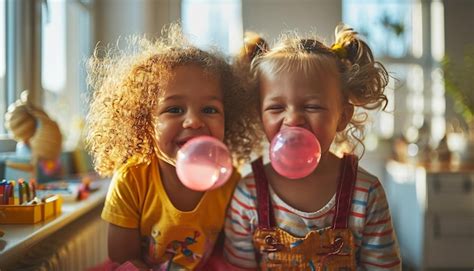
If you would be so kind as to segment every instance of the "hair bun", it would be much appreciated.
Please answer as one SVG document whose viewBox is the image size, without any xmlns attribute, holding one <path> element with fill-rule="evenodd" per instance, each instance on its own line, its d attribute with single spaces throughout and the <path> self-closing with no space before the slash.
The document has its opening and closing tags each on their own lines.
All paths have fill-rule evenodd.
<svg viewBox="0 0 474 271">
<path fill-rule="evenodd" d="M 341 59 L 346 59 L 353 64 L 357 62 L 359 57 L 359 47 L 360 40 L 357 33 L 354 29 L 347 26 L 343 24 L 336 26 L 335 33 L 335 42 L 332 48 L 341 48 L 340 50 L 344 52 L 344 55 L 336 53 Z"/>
<path fill-rule="evenodd" d="M 244 57 L 246 58 L 248 62 L 251 62 L 255 57 L 264 53 L 269 49 L 269 47 L 266 41 L 258 34 L 254 32 L 246 32 L 244 36 L 244 45 L 241 51 L 241 58 Z"/>
<path fill-rule="evenodd" d="M 354 39 L 347 44 L 346 48 L 347 54 L 347 58 L 351 63 L 355 63 L 357 61 L 359 53 L 359 44 L 358 40 L 354 40 Z M 356 33 L 355 31 L 354 33 Z"/>
</svg>

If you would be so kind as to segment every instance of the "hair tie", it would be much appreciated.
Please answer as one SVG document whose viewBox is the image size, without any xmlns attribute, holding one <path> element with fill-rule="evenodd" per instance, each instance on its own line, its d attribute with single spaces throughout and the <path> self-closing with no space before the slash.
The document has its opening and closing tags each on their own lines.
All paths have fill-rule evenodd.
<svg viewBox="0 0 474 271">
<path fill-rule="evenodd" d="M 336 43 L 332 45 L 331 50 L 333 52 L 341 59 L 346 59 L 348 57 L 348 53 L 346 49 L 339 44 L 337 43 Z"/>
</svg>

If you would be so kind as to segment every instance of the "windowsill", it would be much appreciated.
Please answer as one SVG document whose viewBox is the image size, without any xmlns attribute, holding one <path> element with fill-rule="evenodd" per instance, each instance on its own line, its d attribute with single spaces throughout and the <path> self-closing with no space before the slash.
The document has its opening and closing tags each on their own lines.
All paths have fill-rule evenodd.
<svg viewBox="0 0 474 271">
<path fill-rule="evenodd" d="M 35 224 L 0 224 L 0 229 L 6 233 L 0 240 L 0 266 L 7 266 L 17 260 L 22 255 L 26 253 L 29 248 L 73 222 L 86 214 L 103 203 L 105 199 L 108 188 L 110 182 L 107 180 L 102 183 L 98 191 L 92 192 L 87 199 L 81 201 L 69 203 L 70 202 L 64 202 L 62 206 L 62 213 L 58 216 L 47 221 Z"/>
</svg>

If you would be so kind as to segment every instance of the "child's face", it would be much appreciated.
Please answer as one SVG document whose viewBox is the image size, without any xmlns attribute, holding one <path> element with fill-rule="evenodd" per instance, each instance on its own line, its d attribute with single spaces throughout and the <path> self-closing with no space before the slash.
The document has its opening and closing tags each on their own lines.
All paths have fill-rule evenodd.
<svg viewBox="0 0 474 271">
<path fill-rule="evenodd" d="M 223 96 L 219 80 L 214 76 L 209 75 L 200 67 L 196 65 L 177 66 L 173 71 L 173 76 L 167 85 L 161 97 L 157 110 L 157 116 L 155 129 L 157 141 L 157 145 L 161 151 L 171 158 L 176 158 L 177 150 L 193 137 L 205 135 L 212 136 L 222 141 L 224 137 L 224 117 Z"/>
<path fill-rule="evenodd" d="M 342 102 L 342 94 L 337 79 L 330 75 L 309 78 L 299 71 L 282 73 L 272 78 L 267 78 L 262 75 L 260 88 L 261 102 L 260 107 L 264 130 L 267 137 L 270 142 L 273 138 L 282 128 L 296 126 L 304 128 L 316 135 L 321 145 L 322 152 L 325 153 L 329 150 L 331 144 L 337 132 L 343 130 L 352 117 L 353 109 L 351 105 Z M 324 84 L 318 79 L 324 77 Z"/>
</svg>

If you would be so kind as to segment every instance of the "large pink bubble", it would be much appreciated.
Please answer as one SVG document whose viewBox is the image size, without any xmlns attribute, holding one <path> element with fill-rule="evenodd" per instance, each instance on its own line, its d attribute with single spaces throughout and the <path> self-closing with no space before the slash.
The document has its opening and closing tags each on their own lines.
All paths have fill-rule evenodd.
<svg viewBox="0 0 474 271">
<path fill-rule="evenodd" d="M 213 189 L 222 185 L 228 180 L 231 175 L 233 170 L 231 157 L 227 148 L 223 143 L 215 138 L 208 136 L 200 136 L 190 140 L 178 150 L 176 165 L 176 170 L 178 177 L 184 185 L 190 189 L 198 191 L 203 191 Z"/>
<path fill-rule="evenodd" d="M 318 164 L 321 156 L 321 148 L 316 136 L 306 129 L 298 127 L 289 127 L 281 130 L 272 140 L 270 148 L 270 158 L 271 164 L 277 173 L 290 179 L 297 179 L 305 177 L 314 171 Z"/>
</svg>

